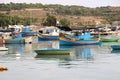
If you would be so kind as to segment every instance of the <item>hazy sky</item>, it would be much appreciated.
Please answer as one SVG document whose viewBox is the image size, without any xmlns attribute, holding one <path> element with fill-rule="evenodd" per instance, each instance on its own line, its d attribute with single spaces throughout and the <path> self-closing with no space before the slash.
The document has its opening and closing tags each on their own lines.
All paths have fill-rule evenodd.
<svg viewBox="0 0 120 80">
<path fill-rule="evenodd" d="M 120 0 L 0 0 L 0 3 L 7 3 L 11 2 L 16 3 L 36 3 L 49 4 L 56 4 L 69 5 L 76 5 L 88 7 L 94 7 L 107 6 L 120 6 Z"/>
</svg>

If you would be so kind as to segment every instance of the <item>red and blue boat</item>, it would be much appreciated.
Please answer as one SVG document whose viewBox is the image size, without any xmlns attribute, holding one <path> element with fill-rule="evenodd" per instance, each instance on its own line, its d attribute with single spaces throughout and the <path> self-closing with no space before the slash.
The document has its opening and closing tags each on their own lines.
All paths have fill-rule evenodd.
<svg viewBox="0 0 120 80">
<path fill-rule="evenodd" d="M 59 42 L 60 46 L 75 46 L 88 45 L 101 45 L 103 43 L 99 40 L 87 39 L 82 39 L 84 40 L 80 39 L 82 40 L 78 40 L 75 38 L 67 38 L 64 36 L 65 35 L 61 33 L 59 37 Z"/>
</svg>

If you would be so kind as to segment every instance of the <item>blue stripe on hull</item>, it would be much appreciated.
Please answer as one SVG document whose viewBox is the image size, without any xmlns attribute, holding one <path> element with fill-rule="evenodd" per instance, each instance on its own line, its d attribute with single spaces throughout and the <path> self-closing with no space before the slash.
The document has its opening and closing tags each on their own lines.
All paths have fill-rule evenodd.
<svg viewBox="0 0 120 80">
<path fill-rule="evenodd" d="M 34 36 L 38 34 L 35 32 L 23 32 L 22 35 L 22 37 L 30 36 Z"/>
<path fill-rule="evenodd" d="M 38 41 L 42 41 L 53 40 L 58 40 L 59 37 L 57 36 L 48 36 L 42 37 L 38 36 Z"/>
</svg>

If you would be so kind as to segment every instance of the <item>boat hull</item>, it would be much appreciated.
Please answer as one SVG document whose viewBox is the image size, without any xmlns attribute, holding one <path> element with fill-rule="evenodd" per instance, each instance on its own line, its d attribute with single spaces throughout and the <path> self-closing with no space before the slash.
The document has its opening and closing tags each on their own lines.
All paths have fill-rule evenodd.
<svg viewBox="0 0 120 80">
<path fill-rule="evenodd" d="M 5 42 L 5 44 L 25 44 L 25 40 L 23 39 L 6 39 Z"/>
<path fill-rule="evenodd" d="M 43 41 L 54 40 L 58 40 L 59 38 L 59 36 L 38 36 L 38 41 Z"/>
<path fill-rule="evenodd" d="M 38 55 L 67 55 L 71 52 L 70 51 L 69 49 L 60 49 L 48 48 L 42 48 L 34 50 L 37 54 Z"/>
<path fill-rule="evenodd" d="M 103 42 L 116 42 L 120 39 L 117 38 L 113 39 L 101 38 L 99 39 Z"/>
<path fill-rule="evenodd" d="M 113 45 L 110 47 L 114 50 L 120 50 L 120 45 Z"/>
<path fill-rule="evenodd" d="M 73 42 L 64 40 L 59 40 L 59 44 L 62 46 L 75 46 L 88 45 L 101 45 L 101 41 L 91 41 L 87 40 L 75 41 L 71 41 Z"/>
</svg>

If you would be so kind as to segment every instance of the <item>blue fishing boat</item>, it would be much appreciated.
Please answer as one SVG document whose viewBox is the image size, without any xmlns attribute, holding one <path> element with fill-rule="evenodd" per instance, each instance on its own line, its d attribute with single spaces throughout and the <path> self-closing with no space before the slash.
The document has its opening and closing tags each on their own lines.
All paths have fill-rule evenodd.
<svg viewBox="0 0 120 80">
<path fill-rule="evenodd" d="M 37 32 L 33 32 L 29 30 L 31 29 L 29 27 L 26 27 L 22 28 L 22 36 L 24 37 L 29 36 L 33 36 L 37 35 Z"/>
<path fill-rule="evenodd" d="M 60 33 L 59 40 L 60 47 L 61 46 L 75 46 L 88 45 L 101 45 L 102 42 L 99 40 L 94 40 L 88 39 L 78 40 L 75 38 L 68 38 L 63 35 L 65 34 Z"/>
<path fill-rule="evenodd" d="M 6 39 L 5 40 L 5 44 L 24 44 L 25 43 L 25 39 L 22 38 L 22 33 L 13 33 L 11 38 L 9 39 L 10 38 Z"/>
<path fill-rule="evenodd" d="M 74 41 L 70 40 L 59 40 L 59 44 L 62 46 L 75 46 L 88 45 L 101 45 L 102 42 L 98 40 L 97 41 L 93 41 L 89 40 L 91 41 L 87 40 L 82 40 L 76 41 L 72 40 Z"/>
<path fill-rule="evenodd" d="M 120 45 L 111 45 L 111 48 L 114 50 L 120 50 Z"/>
<path fill-rule="evenodd" d="M 55 48 L 39 48 L 34 50 L 37 54 L 38 55 L 67 55 L 71 52 L 70 51 L 69 49 L 65 49 L 59 48 L 61 49 Z"/>
</svg>

